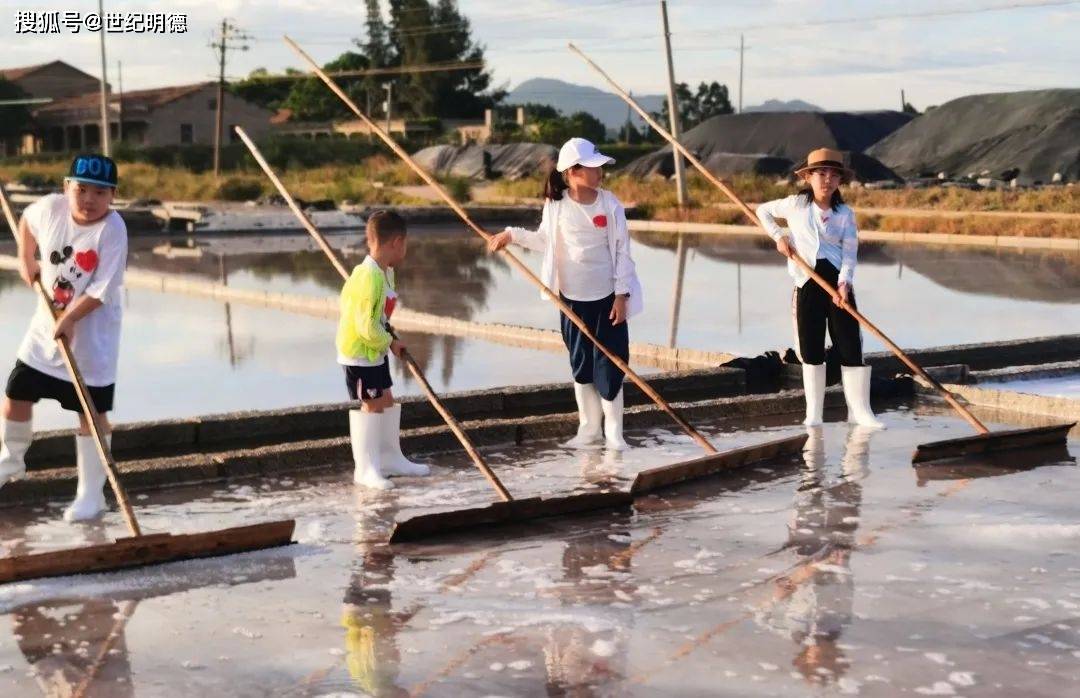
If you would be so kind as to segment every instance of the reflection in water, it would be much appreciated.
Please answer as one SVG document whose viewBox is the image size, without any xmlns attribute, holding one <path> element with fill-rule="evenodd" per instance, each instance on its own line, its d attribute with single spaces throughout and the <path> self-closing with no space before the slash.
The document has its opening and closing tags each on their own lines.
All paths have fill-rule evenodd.
<svg viewBox="0 0 1080 698">
<path fill-rule="evenodd" d="M 868 314 L 901 344 L 914 348 L 962 342 L 1003 340 L 1052 334 L 1080 320 L 1080 255 L 1068 252 L 936 247 L 865 242 L 861 247 L 857 282 L 872 290 L 866 298 Z M 782 310 L 789 305 L 790 283 L 781 260 L 767 238 L 635 233 L 636 259 L 648 296 L 655 299 L 633 323 L 634 340 L 755 355 L 767 350 L 784 348 L 790 341 L 790 321 Z M 555 329 L 559 315 L 537 299 L 536 289 L 498 257 L 485 254 L 481 241 L 446 229 L 436 232 L 426 230 L 410 236 L 410 254 L 399 273 L 406 306 L 421 311 L 481 322 L 503 322 Z M 341 284 L 323 257 L 303 237 L 252 241 L 210 240 L 215 255 L 166 259 L 135 250 L 131 265 L 217 279 L 215 256 L 229 255 L 231 285 L 310 295 L 335 294 Z M 426 367 L 430 345 L 440 340 L 430 336 L 415 339 L 418 357 Z M 912 307 L 934 307 L 938 312 L 910 323 Z M 230 245 L 250 248 L 254 241 L 267 252 L 232 254 Z M 364 253 L 359 249 L 346 251 L 347 263 L 356 264 Z M 333 238 L 335 246 L 360 241 L 354 235 Z M 882 348 L 868 337 L 868 351 Z M 526 256 L 525 262 L 535 267 L 539 260 Z"/>
<path fill-rule="evenodd" d="M 619 516 L 617 525 L 602 525 L 598 522 L 591 530 L 568 540 L 562 556 L 563 579 L 567 584 L 558 588 L 560 602 L 564 607 L 588 614 L 589 618 L 578 622 L 565 621 L 552 623 L 545 629 L 544 654 L 547 696 L 590 696 L 602 694 L 604 687 L 614 685 L 626 676 L 629 637 L 632 632 L 632 612 L 620 610 L 637 590 L 630 570 L 633 554 L 628 516 Z M 610 613 L 605 623 L 596 618 Z"/>
<path fill-rule="evenodd" d="M 395 557 L 390 549 L 361 543 L 365 546 L 363 556 L 356 565 L 345 593 L 342 620 L 346 635 L 346 666 L 354 686 L 368 695 L 378 697 L 408 695 L 408 691 L 398 685 L 401 653 L 397 637 L 400 631 L 411 619 L 418 609 L 394 612 L 391 585 L 394 579 Z M 357 541 L 369 540 L 395 518 L 397 511 L 396 502 L 383 507 L 373 506 L 371 500 L 381 496 L 357 490 Z"/>
<path fill-rule="evenodd" d="M 999 476 L 1022 472 L 1046 465 L 1075 464 L 1076 460 L 1069 452 L 1067 444 L 1063 443 L 1054 446 L 1031 448 L 1002 452 L 981 454 L 948 460 L 914 464 L 918 487 L 925 487 L 930 481 L 949 480 L 965 480 Z"/>
<path fill-rule="evenodd" d="M 854 580 L 850 564 L 862 503 L 862 481 L 868 473 L 869 440 L 876 430 L 855 426 L 850 428 L 841 465 L 842 475 L 831 485 L 826 470 L 824 435 L 821 427 L 811 427 L 804 453 L 805 464 L 794 504 L 794 519 L 789 528 L 787 547 L 806 560 L 792 572 L 776 580 L 772 601 L 757 613 L 757 620 L 770 629 L 789 638 L 797 647 L 793 665 L 808 682 L 822 684 L 835 682 L 847 671 L 849 662 L 839 644 L 842 633 L 853 619 Z"/>
<path fill-rule="evenodd" d="M 46 698 L 120 698 L 136 695 L 132 677 L 132 664 L 127 637 L 127 628 L 141 602 L 152 598 L 185 593 L 203 587 L 228 587 L 255 582 L 290 579 L 296 576 L 293 558 L 280 550 L 246 559 L 243 563 L 224 566 L 214 560 L 186 563 L 182 573 L 174 566 L 160 565 L 138 570 L 138 586 L 131 586 L 131 575 L 91 575 L 91 585 L 107 586 L 94 596 L 75 595 L 71 579 L 42 580 L 19 589 L 19 594 L 25 601 L 3 609 L 11 618 L 15 642 L 30 667 L 30 674 Z M 8 554 L 14 556 L 34 552 L 27 542 L 26 530 L 36 526 L 31 522 L 27 527 L 8 522 L 3 528 L 3 537 L 12 543 Z M 79 527 L 84 538 L 78 544 L 92 545 L 109 542 L 105 526 L 100 522 Z"/>
<path fill-rule="evenodd" d="M 299 246 L 293 237 L 267 241 L 267 249 L 275 250 L 277 246 L 300 248 L 287 251 L 228 253 L 230 241 L 215 241 L 213 254 L 167 256 L 148 250 L 132 250 L 129 261 L 130 266 L 157 272 L 198 276 L 227 285 L 232 281 L 234 285 L 313 295 L 337 295 L 342 285 L 340 277 L 323 253 L 305 241 Z M 469 320 L 484 310 L 494 280 L 493 269 L 505 270 L 506 264 L 500 257 L 487 254 L 482 240 L 434 238 L 419 234 L 410 236 L 408 257 L 397 272 L 397 282 L 405 307 Z M 445 383 L 451 381 L 460 338 L 425 334 L 416 334 L 408 338 L 409 351 L 426 374 L 436 351 L 441 351 L 440 375 Z M 362 236 L 333 236 L 330 243 L 344 247 L 339 251 L 347 267 L 361 263 L 366 253 Z M 230 304 L 226 302 L 226 345 L 231 365 L 236 365 L 252 354 L 254 339 L 239 349 L 234 346 Z M 401 380 L 407 386 L 412 380 L 406 371 Z M 244 245 L 244 241 L 235 241 L 233 245 Z"/>
<path fill-rule="evenodd" d="M 43 695 L 50 698 L 87 697 L 119 698 L 135 695 L 131 680 L 131 667 L 125 635 L 126 626 L 138 605 L 138 601 L 114 602 L 106 599 L 61 599 L 43 604 L 32 604 L 15 609 L 12 614 L 15 636 L 20 650 L 32 668 L 31 672 Z"/>
</svg>

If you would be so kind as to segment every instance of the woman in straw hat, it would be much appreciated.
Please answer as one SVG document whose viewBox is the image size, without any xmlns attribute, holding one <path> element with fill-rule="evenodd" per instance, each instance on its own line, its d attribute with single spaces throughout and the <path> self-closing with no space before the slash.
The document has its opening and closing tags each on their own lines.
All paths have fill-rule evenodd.
<svg viewBox="0 0 1080 698">
<path fill-rule="evenodd" d="M 854 211 L 844 203 L 838 185 L 851 180 L 852 171 L 845 165 L 841 151 L 821 147 L 811 152 L 796 173 L 808 186 L 797 194 L 764 203 L 757 208 L 757 215 L 782 254 L 789 258 L 788 269 L 795 282 L 792 305 L 797 353 L 802 364 L 806 404 L 806 426 L 816 426 L 822 423 L 824 393 L 826 380 L 824 333 L 827 328 L 833 345 L 840 355 L 844 392 L 848 408 L 849 421 L 863 426 L 882 427 L 870 408 L 869 397 L 871 368 L 863 364 L 861 331 L 857 321 L 836 302 L 791 259 L 796 253 L 822 277 L 837 289 L 840 299 L 856 308 L 853 281 L 857 258 L 858 238 Z M 785 231 L 776 222 L 777 218 L 785 219 L 789 230 Z"/>
</svg>

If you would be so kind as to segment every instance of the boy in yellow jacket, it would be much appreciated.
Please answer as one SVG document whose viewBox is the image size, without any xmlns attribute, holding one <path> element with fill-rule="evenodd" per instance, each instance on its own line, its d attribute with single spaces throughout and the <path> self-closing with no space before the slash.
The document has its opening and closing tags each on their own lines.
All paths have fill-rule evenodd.
<svg viewBox="0 0 1080 698">
<path fill-rule="evenodd" d="M 400 445 L 401 405 L 395 404 L 391 391 L 392 382 L 388 362 L 388 351 L 399 357 L 405 346 L 389 333 L 389 321 L 397 301 L 393 268 L 403 260 L 407 252 L 406 225 L 401 215 L 388 211 L 376 211 L 367 220 L 366 235 L 369 254 L 354 270 L 342 289 L 339 303 L 340 315 L 336 341 L 339 363 L 343 366 L 350 399 L 362 401 L 361 410 L 350 410 L 350 433 L 355 466 L 354 483 L 377 489 L 388 489 L 394 485 L 386 478 L 393 476 L 424 476 L 430 473 L 428 466 L 410 461 L 404 457 Z"/>
</svg>

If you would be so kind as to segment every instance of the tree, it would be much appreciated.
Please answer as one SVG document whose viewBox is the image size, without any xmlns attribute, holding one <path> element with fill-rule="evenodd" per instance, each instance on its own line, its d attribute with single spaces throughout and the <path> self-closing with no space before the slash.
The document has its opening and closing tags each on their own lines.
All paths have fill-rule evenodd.
<svg viewBox="0 0 1080 698">
<path fill-rule="evenodd" d="M 727 86 L 715 82 L 709 83 L 701 82 L 696 91 L 692 93 L 687 83 L 676 83 L 676 97 L 679 106 L 680 124 L 683 131 L 688 130 L 708 119 L 717 115 L 733 113 Z M 666 127 L 669 122 L 667 101 L 665 100 L 658 118 L 662 125 Z"/>
<path fill-rule="evenodd" d="M 292 110 L 294 120 L 327 120 L 351 116 L 351 112 L 338 97 L 325 86 L 319 78 L 309 77 L 294 81 L 287 97 L 281 106 Z M 323 69 L 328 72 L 359 70 L 369 69 L 368 57 L 352 51 L 344 53 L 324 65 Z M 339 77 L 334 79 L 352 100 L 359 103 L 363 103 L 364 91 L 362 81 L 355 77 Z"/>
<path fill-rule="evenodd" d="M 903 109 L 902 112 L 909 114 L 918 115 L 919 111 L 910 103 L 905 101 L 903 105 Z"/>
<path fill-rule="evenodd" d="M 542 120 L 561 118 L 561 113 L 555 108 L 549 105 L 529 102 L 524 104 L 515 104 L 501 105 L 499 113 L 502 118 L 512 118 L 516 117 L 516 109 L 519 107 L 524 107 L 526 122 L 536 122 Z"/>
<path fill-rule="evenodd" d="M 246 79 L 230 84 L 228 88 L 230 92 L 245 100 L 271 110 L 277 110 L 287 98 L 293 87 L 293 81 L 271 77 L 265 68 L 261 67 L 251 71 Z M 288 68 L 286 74 L 301 74 L 297 69 Z"/>
<path fill-rule="evenodd" d="M 602 122 L 592 115 L 586 112 L 577 112 L 567 117 L 561 117 L 537 121 L 535 132 L 536 139 L 540 142 L 547 143 L 558 147 L 571 138 L 580 136 L 597 144 L 606 140 L 606 128 Z"/>
<path fill-rule="evenodd" d="M 727 86 L 714 81 L 708 84 L 702 82 L 699 86 L 695 96 L 696 108 L 694 115 L 695 125 L 703 122 L 717 115 L 734 113 L 730 100 Z"/>
<path fill-rule="evenodd" d="M 390 0 L 390 27 L 389 42 L 393 50 L 393 64 L 404 67 L 431 63 L 484 61 L 484 48 L 472 40 L 470 22 L 458 11 L 456 0 L 438 0 L 433 4 L 428 0 Z M 482 68 L 475 69 L 419 73 L 410 73 L 395 81 L 401 102 L 401 110 L 414 116 L 475 117 L 484 109 L 494 107 L 505 95 L 505 90 L 491 90 L 491 74 Z"/>
<path fill-rule="evenodd" d="M 370 68 L 383 68 L 392 65 L 392 50 L 388 38 L 388 28 L 383 18 L 380 0 L 366 0 L 367 16 L 365 24 L 367 39 L 366 43 L 354 39 L 354 43 L 366 55 Z M 373 75 L 365 77 L 362 83 L 368 105 L 380 102 L 383 89 L 384 76 Z"/>
</svg>

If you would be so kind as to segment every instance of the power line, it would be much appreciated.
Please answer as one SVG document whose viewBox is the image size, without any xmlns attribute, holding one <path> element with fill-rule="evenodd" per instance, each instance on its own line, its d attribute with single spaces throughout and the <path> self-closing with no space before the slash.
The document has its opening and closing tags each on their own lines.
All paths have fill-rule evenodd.
<svg viewBox="0 0 1080 698">
<path fill-rule="evenodd" d="M 333 77 L 359 77 L 381 75 L 423 73 L 483 69 L 486 65 L 484 61 L 457 61 L 451 62 L 413 65 L 395 66 L 377 68 L 339 71 L 327 71 L 326 74 Z M 297 80 L 316 77 L 314 73 L 298 73 L 293 74 L 275 75 L 259 75 L 249 76 L 243 80 L 262 81 Z"/>
<path fill-rule="evenodd" d="M 681 32 L 682 35 L 714 35 L 718 33 L 734 33 L 760 29 L 771 29 L 791 27 L 824 26 L 842 24 L 858 24 L 899 19 L 921 19 L 1004 11 L 1016 9 L 1036 9 L 1074 5 L 1080 3 L 1080 0 L 1044 0 L 1040 2 L 1028 3 L 1015 2 L 974 8 L 962 8 L 856 17 L 840 17 L 817 20 L 801 20 L 787 24 L 779 23 L 760 24 L 699 30 L 690 32 Z"/>
</svg>

